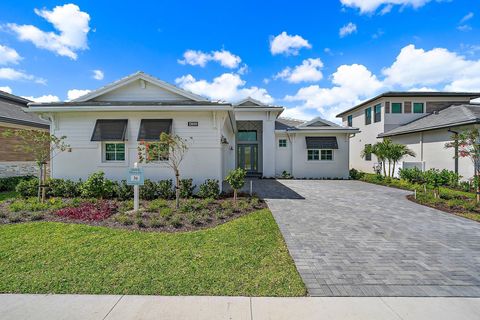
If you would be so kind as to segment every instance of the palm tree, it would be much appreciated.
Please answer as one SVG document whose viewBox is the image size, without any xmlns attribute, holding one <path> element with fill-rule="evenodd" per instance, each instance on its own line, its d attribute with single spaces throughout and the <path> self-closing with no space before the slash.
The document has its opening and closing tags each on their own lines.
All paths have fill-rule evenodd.
<svg viewBox="0 0 480 320">
<path fill-rule="evenodd" d="M 395 172 L 395 169 L 396 163 L 403 159 L 406 156 L 410 156 L 414 157 L 416 156 L 415 152 L 410 149 L 406 146 L 402 144 L 391 143 L 387 156 L 390 164 L 391 161 L 393 165 L 391 175 L 389 172 L 389 176 L 393 176 Z"/>
<path fill-rule="evenodd" d="M 396 164 L 398 162 L 403 158 L 408 155 L 415 156 L 415 153 L 410 149 L 404 145 L 400 144 L 393 143 L 391 139 L 387 138 L 382 141 L 376 143 L 373 145 L 366 145 L 361 154 L 362 159 L 368 154 L 373 154 L 377 157 L 378 161 L 382 163 L 383 171 L 384 176 L 387 176 L 386 167 L 386 163 L 388 160 L 388 178 L 394 175 Z"/>
</svg>

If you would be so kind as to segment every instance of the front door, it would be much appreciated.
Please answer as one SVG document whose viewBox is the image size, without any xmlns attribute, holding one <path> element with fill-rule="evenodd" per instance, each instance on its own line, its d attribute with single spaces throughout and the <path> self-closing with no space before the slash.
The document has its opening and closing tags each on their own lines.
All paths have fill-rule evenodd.
<svg viewBox="0 0 480 320">
<path fill-rule="evenodd" d="M 238 156 L 238 167 L 242 168 L 248 172 L 258 172 L 258 145 L 254 144 L 242 144 L 237 146 L 238 153 L 237 158 Z"/>
</svg>

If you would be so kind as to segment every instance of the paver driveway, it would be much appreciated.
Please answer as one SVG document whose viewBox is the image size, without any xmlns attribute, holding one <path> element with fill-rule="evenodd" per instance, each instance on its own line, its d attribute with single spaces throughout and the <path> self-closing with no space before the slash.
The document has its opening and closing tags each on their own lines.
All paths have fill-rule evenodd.
<svg viewBox="0 0 480 320">
<path fill-rule="evenodd" d="M 284 180 L 280 182 L 272 180 L 258 180 L 255 189 L 265 198 L 283 234 L 291 254 L 310 294 L 318 296 L 480 296 L 480 223 L 458 217 L 408 201 L 405 197 L 409 192 L 355 181 Z"/>
</svg>

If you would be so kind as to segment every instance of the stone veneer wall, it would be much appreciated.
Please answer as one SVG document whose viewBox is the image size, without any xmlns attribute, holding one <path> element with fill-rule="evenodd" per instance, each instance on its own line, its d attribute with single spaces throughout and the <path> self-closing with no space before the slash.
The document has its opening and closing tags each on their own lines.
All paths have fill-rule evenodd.
<svg viewBox="0 0 480 320">
<path fill-rule="evenodd" d="M 38 167 L 35 162 L 31 161 L 7 161 L 9 162 L 0 161 L 0 178 L 16 176 L 24 176 L 29 175 L 38 176 L 39 172 Z M 50 167 L 47 163 L 47 178 L 49 175 Z"/>
</svg>

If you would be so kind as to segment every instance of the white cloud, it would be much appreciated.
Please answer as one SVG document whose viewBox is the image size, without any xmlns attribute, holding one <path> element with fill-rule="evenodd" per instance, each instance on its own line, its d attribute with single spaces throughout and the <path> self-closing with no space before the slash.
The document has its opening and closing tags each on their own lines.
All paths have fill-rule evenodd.
<svg viewBox="0 0 480 320">
<path fill-rule="evenodd" d="M 464 32 L 471 31 L 472 29 L 473 28 L 469 25 L 468 25 L 464 24 L 466 25 L 461 25 L 457 27 L 458 30 Z"/>
<path fill-rule="evenodd" d="M 59 97 L 49 94 L 48 95 L 44 95 L 36 97 L 30 96 L 23 96 L 23 98 L 36 102 L 41 103 L 54 102 L 58 102 L 60 101 Z"/>
<path fill-rule="evenodd" d="M 292 69 L 293 68 L 288 67 L 284 69 L 276 75 L 275 74 L 274 79 L 283 79 L 290 83 L 311 82 L 320 81 L 323 77 L 321 70 L 323 67 L 323 62 L 319 58 L 315 59 L 310 58 L 303 61 L 301 65 L 296 66 Z"/>
<path fill-rule="evenodd" d="M 92 91 L 91 90 L 71 89 L 72 90 L 68 90 L 67 95 L 68 100 L 73 100 L 84 95 L 85 95 Z"/>
<path fill-rule="evenodd" d="M 237 68 L 242 61 L 240 57 L 226 50 L 223 49 L 219 51 L 213 51 L 209 53 L 203 52 L 199 50 L 187 50 L 183 55 L 183 60 L 176 60 L 181 64 L 185 65 L 187 64 L 195 66 L 196 65 L 203 67 L 210 61 L 214 61 L 217 62 L 224 67 L 232 69 Z"/>
<path fill-rule="evenodd" d="M 385 83 L 392 85 L 398 85 L 404 87 L 431 85 L 435 85 L 455 80 L 469 69 L 474 62 L 466 60 L 464 57 L 459 55 L 444 48 L 437 48 L 427 51 L 415 48 L 412 44 L 403 48 L 392 65 L 381 72 L 386 76 Z"/>
<path fill-rule="evenodd" d="M 339 36 L 342 38 L 353 33 L 356 33 L 357 31 L 357 27 L 355 23 L 349 22 L 348 24 L 344 26 L 339 29 Z"/>
<path fill-rule="evenodd" d="M 8 86 L 1 86 L 0 89 L 0 91 L 7 92 L 5 93 L 10 93 L 10 94 L 12 93 L 12 89 Z"/>
<path fill-rule="evenodd" d="M 407 91 L 414 92 L 432 92 L 437 91 L 439 90 L 429 87 L 425 87 L 426 86 L 422 87 L 417 87 L 411 88 Z"/>
<path fill-rule="evenodd" d="M 0 45 L 0 65 L 14 64 L 18 64 L 18 63 L 22 58 L 17 52 L 15 49 L 6 46 Z"/>
<path fill-rule="evenodd" d="M 232 102 L 238 101 L 247 97 L 251 97 L 265 103 L 271 103 L 275 100 L 268 93 L 266 89 L 254 86 L 250 87 L 245 87 L 246 82 L 241 79 L 240 75 L 232 73 L 225 73 L 215 78 L 210 83 L 206 80 L 197 80 L 191 74 L 180 77 L 175 80 L 176 84 L 185 89 L 197 94 L 205 96 L 213 100 L 222 100 Z"/>
<path fill-rule="evenodd" d="M 296 106 L 296 113 L 302 111 L 305 115 L 308 109 L 313 109 L 323 117 L 330 120 L 336 121 L 335 115 L 344 109 L 348 108 L 373 95 L 383 88 L 383 83 L 363 65 L 356 64 L 340 66 L 332 76 L 332 82 L 334 86 L 329 88 L 323 88 L 317 85 L 313 85 L 299 89 L 295 95 L 287 95 L 284 100 L 292 102 L 300 102 L 300 105 Z"/>
<path fill-rule="evenodd" d="M 92 74 L 93 79 L 98 80 L 103 80 L 104 78 L 104 72 L 101 70 L 92 70 L 93 76 Z"/>
<path fill-rule="evenodd" d="M 389 13 L 394 5 L 407 6 L 411 6 L 414 8 L 418 8 L 422 6 L 431 1 L 432 0 L 339 0 L 345 6 L 351 7 L 359 9 L 361 13 L 369 13 L 374 12 L 380 7 L 382 7 L 382 14 Z"/>
<path fill-rule="evenodd" d="M 46 84 L 46 80 L 26 73 L 12 68 L 0 68 L 0 79 L 2 79 L 16 81 L 20 80 L 33 81 L 40 84 Z"/>
<path fill-rule="evenodd" d="M 270 50 L 273 55 L 281 54 L 290 55 L 298 55 L 300 48 L 306 48 L 310 49 L 312 47 L 310 43 L 305 39 L 298 35 L 290 36 L 285 31 L 275 37 L 271 37 L 270 42 Z"/>
<path fill-rule="evenodd" d="M 474 17 L 474 13 L 472 12 L 470 12 L 464 16 L 460 21 L 459 23 L 461 24 L 473 18 Z"/>
<path fill-rule="evenodd" d="M 77 5 L 73 4 L 66 4 L 62 6 L 56 6 L 53 10 L 41 9 L 34 9 L 36 14 L 52 24 L 59 33 L 44 31 L 32 25 L 18 25 L 14 23 L 7 24 L 8 28 L 15 32 L 20 40 L 32 42 L 36 47 L 48 50 L 75 60 L 77 59 L 77 51 L 88 49 L 87 40 L 87 35 L 90 29 L 89 24 L 90 17 L 88 13 L 81 11 Z"/>
</svg>

